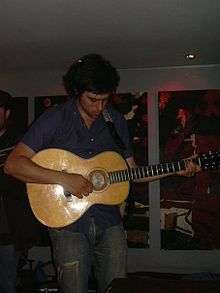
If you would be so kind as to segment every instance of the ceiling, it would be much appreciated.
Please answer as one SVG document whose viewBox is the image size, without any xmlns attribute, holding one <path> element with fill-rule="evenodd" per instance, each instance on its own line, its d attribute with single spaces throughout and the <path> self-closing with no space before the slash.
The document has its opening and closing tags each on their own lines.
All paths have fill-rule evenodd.
<svg viewBox="0 0 220 293">
<path fill-rule="evenodd" d="M 98 53 L 108 57 L 117 68 L 145 68 L 150 67 L 196 65 L 220 64 L 220 0 L 108 0 L 0 0 L 0 33 L 1 37 L 0 48 L 0 66 L 1 72 L 15 70 L 62 70 L 69 66 L 72 59 L 90 53 Z M 186 60 L 184 56 L 189 52 L 195 53 L 198 57 L 194 60 Z"/>
</svg>

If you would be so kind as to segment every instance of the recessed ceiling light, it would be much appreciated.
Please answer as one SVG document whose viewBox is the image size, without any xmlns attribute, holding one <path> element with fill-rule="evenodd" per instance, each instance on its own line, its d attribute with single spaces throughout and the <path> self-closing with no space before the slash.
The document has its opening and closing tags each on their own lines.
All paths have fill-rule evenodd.
<svg viewBox="0 0 220 293">
<path fill-rule="evenodd" d="M 195 59 L 196 55 L 192 53 L 189 53 L 185 55 L 185 58 L 189 60 Z"/>
</svg>

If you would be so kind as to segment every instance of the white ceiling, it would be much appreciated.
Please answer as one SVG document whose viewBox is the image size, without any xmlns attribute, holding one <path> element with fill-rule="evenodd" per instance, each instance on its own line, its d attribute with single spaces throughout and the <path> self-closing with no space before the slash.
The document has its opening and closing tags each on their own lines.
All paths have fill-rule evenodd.
<svg viewBox="0 0 220 293">
<path fill-rule="evenodd" d="M 0 0 L 0 66 L 1 72 L 12 70 L 62 70 L 69 66 L 72 59 L 88 53 L 97 53 L 102 54 L 112 61 L 117 68 L 140 68 L 160 66 L 172 66 L 220 64 L 220 0 L 81 0 Z M 190 51 L 198 55 L 198 59 L 189 62 L 185 60 L 184 54 Z"/>
</svg>

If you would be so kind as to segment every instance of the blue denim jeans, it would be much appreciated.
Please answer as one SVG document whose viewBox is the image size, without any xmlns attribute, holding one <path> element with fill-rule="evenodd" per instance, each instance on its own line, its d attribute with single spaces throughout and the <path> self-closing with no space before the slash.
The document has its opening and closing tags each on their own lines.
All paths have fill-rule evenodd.
<svg viewBox="0 0 220 293">
<path fill-rule="evenodd" d="M 18 258 L 13 245 L 0 245 L 0 292 L 3 293 L 16 293 L 16 284 L 17 268 Z"/>
<path fill-rule="evenodd" d="M 127 249 L 126 236 L 122 224 L 115 226 L 113 226 L 103 231 L 95 224 L 92 217 L 90 224 L 90 226 L 87 233 L 79 233 L 53 229 L 50 232 L 53 247 L 54 259 L 57 267 L 59 287 L 62 293 L 88 293 L 88 279 L 91 272 L 91 266 L 93 266 L 95 276 L 97 283 L 97 292 L 104 293 L 108 286 L 114 278 L 126 277 L 126 267 Z"/>
</svg>

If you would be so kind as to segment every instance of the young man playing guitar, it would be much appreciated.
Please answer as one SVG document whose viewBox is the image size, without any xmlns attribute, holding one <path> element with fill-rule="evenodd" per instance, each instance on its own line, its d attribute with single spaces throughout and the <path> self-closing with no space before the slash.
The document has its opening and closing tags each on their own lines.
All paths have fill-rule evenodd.
<svg viewBox="0 0 220 293">
<path fill-rule="evenodd" d="M 61 292 L 70 293 L 88 293 L 88 279 L 92 264 L 97 282 L 97 292 L 103 293 L 114 278 L 125 277 L 126 273 L 126 257 L 127 249 L 125 233 L 123 229 L 118 201 L 113 199 L 111 204 L 104 199 L 111 197 L 111 193 L 118 192 L 110 188 L 117 182 L 119 183 L 114 185 L 125 194 L 128 190 L 128 185 L 123 185 L 120 181 L 140 178 L 134 174 L 125 174 L 116 166 L 113 154 L 120 154 L 124 161 L 122 168 L 135 167 L 126 121 L 123 116 L 111 107 L 108 103 L 110 95 L 116 91 L 119 81 L 119 75 L 114 67 L 100 55 L 91 54 L 74 61 L 64 77 L 65 87 L 71 99 L 62 105 L 53 108 L 42 115 L 32 126 L 10 155 L 5 166 L 5 172 L 27 183 L 29 191 L 34 195 L 30 201 L 37 207 L 34 211 L 41 221 L 49 226 Z M 149 176 L 138 180 L 150 181 L 174 174 L 190 176 L 201 169 L 189 160 L 184 170 L 177 172 L 170 171 L 163 175 Z M 106 121 L 106 117 L 113 122 L 116 132 L 122 143 L 122 147 L 114 139 Z M 58 211 L 58 215 L 48 214 L 53 208 Z M 120 171 L 114 173 L 110 167 L 114 166 Z M 71 165 L 70 154 L 74 154 L 74 159 Z M 105 172 L 109 165 L 109 172 Z M 117 162 L 117 155 L 114 156 Z M 102 157 L 102 153 L 107 155 Z"/>
</svg>

